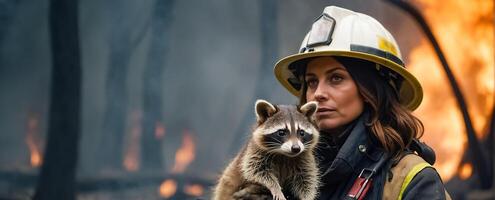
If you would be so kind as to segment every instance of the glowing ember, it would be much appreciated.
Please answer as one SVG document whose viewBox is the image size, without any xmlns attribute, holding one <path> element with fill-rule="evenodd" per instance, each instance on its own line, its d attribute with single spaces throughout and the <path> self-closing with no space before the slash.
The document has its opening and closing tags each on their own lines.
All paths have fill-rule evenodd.
<svg viewBox="0 0 495 200">
<path fill-rule="evenodd" d="M 195 147 L 193 139 L 190 133 L 186 130 L 183 135 L 183 140 L 182 145 L 177 151 L 175 157 L 175 163 L 172 169 L 172 173 L 183 173 L 189 164 L 194 160 L 195 156 L 194 151 L 195 151 Z"/>
<path fill-rule="evenodd" d="M 161 122 L 157 122 L 155 128 L 155 137 L 156 139 L 160 139 L 164 137 L 165 133 L 165 127 Z"/>
<path fill-rule="evenodd" d="M 202 196 L 204 193 L 204 189 L 201 185 L 197 184 L 192 184 L 194 185 L 186 185 L 184 189 L 184 192 L 189 195 L 192 196 L 197 196 L 195 197 Z"/>
<path fill-rule="evenodd" d="M 41 154 L 37 151 L 33 151 L 31 154 L 30 160 L 31 166 L 36 167 L 37 167 L 41 166 L 42 162 Z"/>
<path fill-rule="evenodd" d="M 176 181 L 170 179 L 166 179 L 160 186 L 159 191 L 161 197 L 168 198 L 175 194 L 177 189 L 177 185 Z"/>
<path fill-rule="evenodd" d="M 467 163 L 463 164 L 459 172 L 459 177 L 463 180 L 465 180 L 472 176 L 473 171 L 473 167 L 471 163 Z"/>
<path fill-rule="evenodd" d="M 141 115 L 139 111 L 134 111 L 131 115 L 131 127 L 130 136 L 124 158 L 124 166 L 127 171 L 136 171 L 139 169 L 140 165 L 139 161 L 140 157 L 140 148 L 141 126 Z"/>
<path fill-rule="evenodd" d="M 28 117 L 27 128 L 27 133 L 25 141 L 28 146 L 30 153 L 30 163 L 32 167 L 37 167 L 41 166 L 42 162 L 42 157 L 39 146 L 37 142 L 36 137 L 39 131 L 39 118 L 38 114 L 30 113 Z"/>
<path fill-rule="evenodd" d="M 495 85 L 494 79 L 493 36 L 493 1 L 465 1 L 461 0 L 441 1 L 415 0 L 431 27 L 443 50 L 466 99 L 474 127 L 479 137 L 484 135 L 483 129 L 486 127 L 493 104 Z M 456 171 L 467 140 L 465 134 L 464 123 L 456 101 L 450 89 L 449 84 L 438 60 L 428 41 L 424 38 L 414 50 L 407 56 L 410 62 L 406 64 L 422 84 L 425 92 L 423 103 L 415 113 L 420 117 L 425 126 L 425 134 L 423 139 L 434 147 L 438 155 L 436 167 L 444 180 L 448 180 Z"/>
</svg>

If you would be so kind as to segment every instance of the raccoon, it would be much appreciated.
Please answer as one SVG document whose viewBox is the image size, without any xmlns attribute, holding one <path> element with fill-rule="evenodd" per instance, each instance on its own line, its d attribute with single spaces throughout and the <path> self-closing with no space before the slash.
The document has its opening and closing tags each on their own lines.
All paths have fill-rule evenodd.
<svg viewBox="0 0 495 200">
<path fill-rule="evenodd" d="M 222 200 L 233 199 L 233 194 L 248 185 L 259 185 L 269 190 L 274 200 L 287 200 L 282 191 L 284 188 L 289 189 L 292 195 L 299 199 L 311 200 L 316 198 L 319 182 L 317 165 L 313 151 L 318 141 L 319 133 L 314 120 L 314 115 L 317 110 L 317 102 L 309 102 L 300 107 L 284 105 L 274 105 L 264 100 L 257 100 L 255 106 L 255 111 L 257 119 L 257 123 L 250 139 L 244 147 L 227 167 L 221 176 L 213 194 L 215 200 Z"/>
</svg>

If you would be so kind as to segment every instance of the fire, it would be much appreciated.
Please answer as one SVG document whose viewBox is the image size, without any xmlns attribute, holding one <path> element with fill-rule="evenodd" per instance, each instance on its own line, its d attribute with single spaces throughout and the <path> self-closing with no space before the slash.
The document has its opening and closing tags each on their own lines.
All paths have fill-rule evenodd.
<svg viewBox="0 0 495 200">
<path fill-rule="evenodd" d="M 141 116 L 140 112 L 136 111 L 134 111 L 131 115 L 131 125 L 130 138 L 128 141 L 129 145 L 128 143 L 126 151 L 124 158 L 124 166 L 127 171 L 136 171 L 139 169 L 140 165 L 139 161 L 140 157 L 140 148 L 141 126 L 140 121 Z"/>
<path fill-rule="evenodd" d="M 190 133 L 186 130 L 183 135 L 183 140 L 182 145 L 177 151 L 175 157 L 175 163 L 172 169 L 172 173 L 183 173 L 189 164 L 194 160 L 195 156 L 194 151 L 195 151 L 195 147 L 193 139 Z"/>
<path fill-rule="evenodd" d="M 459 171 L 459 177 L 463 180 L 465 180 L 472 176 L 473 171 L 473 167 L 471 163 L 465 163 L 465 165 L 464 163 Z"/>
<path fill-rule="evenodd" d="M 202 196 L 204 193 L 204 189 L 201 185 L 197 184 L 192 184 L 194 185 L 186 185 L 184 189 L 184 192 L 189 195 L 192 196 L 197 196 L 195 197 Z"/>
<path fill-rule="evenodd" d="M 183 139 L 181 147 L 176 151 L 175 159 L 175 163 L 172 169 L 172 173 L 183 173 L 186 169 L 189 164 L 194 160 L 195 156 L 194 151 L 195 151 L 195 147 L 193 138 L 189 131 L 185 130 L 183 134 Z M 170 179 L 165 179 L 167 180 L 163 181 L 159 189 L 161 197 L 168 198 L 175 194 L 177 188 L 177 184 L 174 180 Z M 203 186 L 194 184 L 192 185 L 186 185 L 184 188 L 184 192 L 189 195 L 194 196 L 199 196 L 203 195 L 204 191 Z M 157 124 L 157 129 L 155 133 L 159 131 L 163 131 L 163 135 L 165 130 L 162 124 Z M 161 127 L 162 129 L 158 129 Z"/>
<path fill-rule="evenodd" d="M 30 113 L 28 117 L 27 126 L 27 133 L 25 141 L 28 146 L 30 153 L 30 163 L 32 167 L 37 167 L 41 166 L 43 160 L 38 143 L 37 142 L 37 137 L 39 130 L 39 115 L 32 113 Z"/>
<path fill-rule="evenodd" d="M 157 122 L 155 128 L 155 137 L 156 139 L 160 139 L 164 137 L 165 133 L 165 127 L 161 122 Z"/>
<path fill-rule="evenodd" d="M 171 179 L 167 179 L 160 185 L 159 192 L 161 197 L 168 198 L 175 194 L 177 189 L 177 182 Z"/>
<path fill-rule="evenodd" d="M 37 167 L 41 166 L 42 162 L 42 157 L 40 153 L 36 151 L 37 152 L 33 152 L 30 159 L 30 162 L 33 167 Z"/>
<path fill-rule="evenodd" d="M 432 29 L 444 52 L 465 97 L 477 135 L 480 139 L 487 134 L 483 131 L 488 125 L 491 110 L 493 109 L 495 84 L 494 79 L 493 24 L 493 1 L 466 1 L 462 0 L 440 1 L 415 0 Z M 462 153 L 467 140 L 465 133 L 464 123 L 456 101 L 450 89 L 449 83 L 433 50 L 425 37 L 414 50 L 410 51 L 408 67 L 423 85 L 425 93 L 423 103 L 415 113 L 420 117 L 425 126 L 425 134 L 423 139 L 434 147 L 438 155 L 436 167 L 444 180 L 448 180 L 456 171 L 460 162 Z"/>
</svg>

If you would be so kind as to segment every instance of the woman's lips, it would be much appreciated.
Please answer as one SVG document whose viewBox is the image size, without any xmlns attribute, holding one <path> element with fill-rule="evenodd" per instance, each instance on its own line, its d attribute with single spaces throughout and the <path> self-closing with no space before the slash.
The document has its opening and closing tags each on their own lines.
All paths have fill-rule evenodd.
<svg viewBox="0 0 495 200">
<path fill-rule="evenodd" d="M 336 109 L 325 107 L 320 107 L 319 109 L 318 107 L 317 114 L 318 115 L 324 115 L 329 114 L 337 110 L 334 110 Z"/>
</svg>

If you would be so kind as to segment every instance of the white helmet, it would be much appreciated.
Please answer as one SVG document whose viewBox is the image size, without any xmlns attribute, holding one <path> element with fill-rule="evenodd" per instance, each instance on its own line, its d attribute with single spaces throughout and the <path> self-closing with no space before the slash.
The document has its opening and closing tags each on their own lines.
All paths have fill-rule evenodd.
<svg viewBox="0 0 495 200">
<path fill-rule="evenodd" d="M 367 15 L 338 7 L 330 6 L 325 8 L 323 14 L 313 23 L 312 27 L 303 40 L 299 53 L 283 58 L 276 64 L 274 69 L 275 75 L 280 83 L 294 95 L 299 96 L 302 88 L 301 77 L 296 73 L 301 66 L 294 63 L 298 61 L 309 58 L 323 56 L 336 56 L 356 58 L 373 62 L 377 64 L 377 69 L 381 66 L 387 68 L 402 77 L 403 81 L 398 89 L 399 93 L 400 103 L 412 111 L 420 105 L 423 95 L 421 86 L 417 79 L 409 72 L 405 68 L 397 43 L 391 34 L 375 19 Z"/>
</svg>

